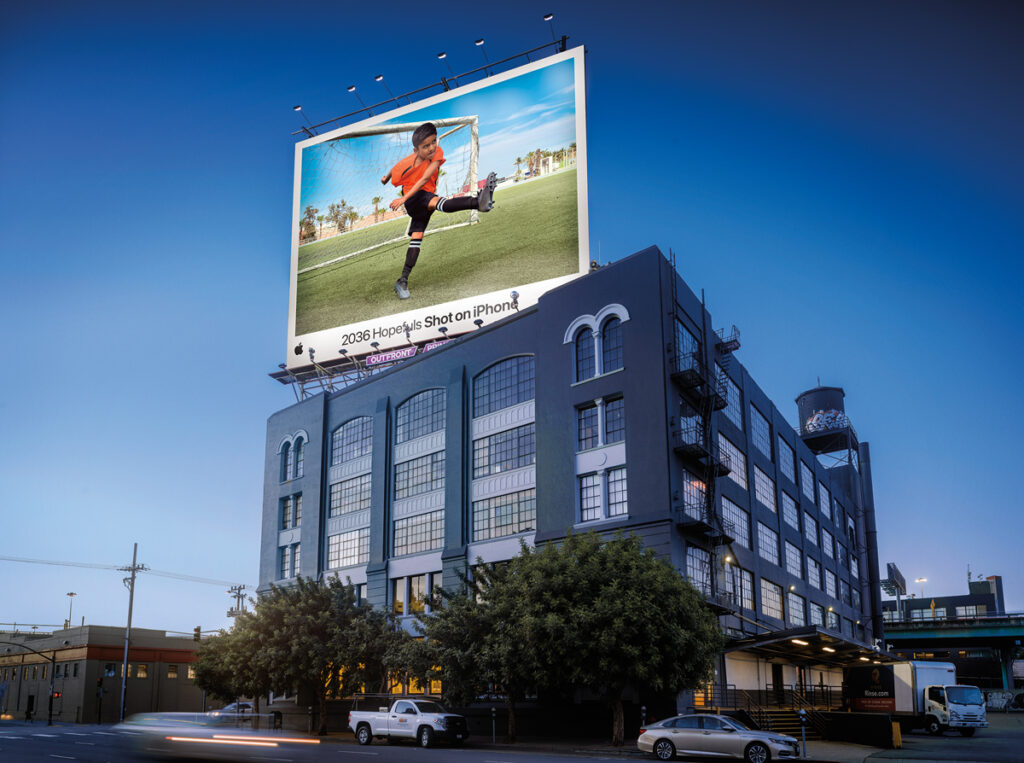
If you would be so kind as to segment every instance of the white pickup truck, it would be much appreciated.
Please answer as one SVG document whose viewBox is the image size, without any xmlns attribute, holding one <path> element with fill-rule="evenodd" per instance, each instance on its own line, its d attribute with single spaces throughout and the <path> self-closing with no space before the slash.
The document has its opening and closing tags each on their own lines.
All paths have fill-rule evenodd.
<svg viewBox="0 0 1024 763">
<path fill-rule="evenodd" d="M 405 739 L 415 740 L 421 747 L 429 747 L 437 741 L 446 741 L 460 746 L 469 736 L 465 717 L 447 712 L 441 704 L 433 700 L 401 699 L 395 701 L 389 709 L 381 707 L 379 712 L 359 711 L 354 710 L 349 713 L 349 727 L 360 745 L 369 745 L 374 738 L 386 738 L 390 741 Z"/>
</svg>

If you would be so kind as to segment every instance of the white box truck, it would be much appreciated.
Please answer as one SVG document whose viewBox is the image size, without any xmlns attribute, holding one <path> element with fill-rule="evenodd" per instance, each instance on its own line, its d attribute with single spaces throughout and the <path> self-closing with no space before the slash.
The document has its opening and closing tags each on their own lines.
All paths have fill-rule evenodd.
<svg viewBox="0 0 1024 763">
<path fill-rule="evenodd" d="M 978 687 L 957 684 L 953 663 L 922 661 L 901 662 L 850 667 L 843 670 L 846 696 L 851 711 L 887 713 L 906 730 L 923 728 L 932 734 L 940 734 L 949 729 L 957 730 L 964 736 L 972 736 L 976 729 L 988 726 L 983 696 Z"/>
</svg>

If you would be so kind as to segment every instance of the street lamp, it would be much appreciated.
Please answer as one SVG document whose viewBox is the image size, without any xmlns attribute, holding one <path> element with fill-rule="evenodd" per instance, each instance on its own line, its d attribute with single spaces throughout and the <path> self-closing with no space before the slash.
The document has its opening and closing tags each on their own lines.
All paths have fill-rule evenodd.
<svg viewBox="0 0 1024 763">
<path fill-rule="evenodd" d="M 923 584 L 929 580 L 925 577 L 920 577 L 915 579 L 915 583 L 921 584 L 921 592 L 922 600 L 924 597 L 924 588 Z"/>
<path fill-rule="evenodd" d="M 68 623 L 67 627 L 69 628 L 72 627 L 72 621 L 71 617 L 72 615 L 73 597 L 78 594 L 75 592 L 69 592 L 65 595 L 67 595 L 69 599 L 69 610 Z"/>
<path fill-rule="evenodd" d="M 54 684 L 56 669 L 55 664 L 56 648 L 54 648 L 49 655 L 50 665 L 50 678 L 48 708 L 48 718 L 47 725 L 52 727 L 53 700 L 54 694 Z M 20 647 L 45 658 L 47 655 L 23 644 L 3 641 L 1 643 L 10 645 L 5 650 L 6 654 L 11 652 L 11 646 Z M 61 645 L 66 646 L 69 644 L 69 640 L 63 640 Z"/>
</svg>

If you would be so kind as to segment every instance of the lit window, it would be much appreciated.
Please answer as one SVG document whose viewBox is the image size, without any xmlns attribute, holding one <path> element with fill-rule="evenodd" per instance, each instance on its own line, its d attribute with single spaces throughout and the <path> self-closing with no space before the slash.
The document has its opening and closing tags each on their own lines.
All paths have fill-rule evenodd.
<svg viewBox="0 0 1024 763">
<path fill-rule="evenodd" d="M 396 443 L 403 443 L 444 429 L 446 406 L 445 390 L 441 389 L 432 389 L 417 394 L 398 407 L 396 413 Z"/>
<path fill-rule="evenodd" d="M 754 468 L 755 486 L 755 496 L 757 500 L 773 512 L 777 512 L 774 481 L 768 477 L 765 473 L 755 466 Z"/>
<path fill-rule="evenodd" d="M 764 559 L 774 564 L 779 565 L 779 545 L 778 534 L 766 525 L 758 521 L 758 547 L 759 555 Z"/>
<path fill-rule="evenodd" d="M 407 578 L 397 578 L 392 580 L 392 612 L 396 615 L 401 615 L 405 614 L 405 608 L 406 590 Z"/>
<path fill-rule="evenodd" d="M 426 609 L 427 585 L 427 576 L 424 574 L 409 577 L 409 599 L 408 614 L 414 614 L 423 613 Z"/>
<path fill-rule="evenodd" d="M 800 531 L 799 518 L 799 513 L 797 509 L 796 504 L 792 497 L 783 491 L 781 495 L 782 511 L 784 521 L 795 530 Z"/>
<path fill-rule="evenodd" d="M 535 395 L 535 365 L 533 356 L 522 356 L 508 359 L 495 364 L 477 376 L 474 383 L 473 416 L 478 417 L 533 399 Z"/>
<path fill-rule="evenodd" d="M 169 664 L 167 667 L 167 679 L 178 679 L 178 665 L 174 664 Z"/>
<path fill-rule="evenodd" d="M 761 611 L 764 615 L 778 619 L 783 619 L 782 598 L 782 587 L 762 578 L 761 581 Z"/>
<path fill-rule="evenodd" d="M 193 663 L 187 666 L 187 678 L 193 681 L 196 677 L 196 667 Z"/>
<path fill-rule="evenodd" d="M 769 459 L 772 459 L 771 442 L 771 434 L 769 422 L 765 416 L 751 403 L 750 408 L 751 440 L 754 446 L 764 455 Z"/>
<path fill-rule="evenodd" d="M 473 477 L 478 478 L 532 465 L 536 459 L 536 448 L 535 425 L 531 423 L 526 425 L 476 440 L 473 444 Z"/>
<path fill-rule="evenodd" d="M 141 679 L 148 678 L 148 664 L 139 664 L 135 666 L 135 677 Z"/>
<path fill-rule="evenodd" d="M 363 528 L 359 530 L 328 536 L 328 557 L 327 562 L 328 568 L 334 569 L 367 563 L 369 558 L 369 528 Z"/>
<path fill-rule="evenodd" d="M 623 350 L 621 320 L 617 317 L 610 317 L 604 324 L 602 330 L 602 373 L 608 373 L 623 367 Z"/>
<path fill-rule="evenodd" d="M 577 333 L 574 341 L 576 381 L 582 381 L 596 376 L 595 349 L 593 331 L 588 327 L 583 327 Z"/>
<path fill-rule="evenodd" d="M 337 465 L 361 457 L 370 453 L 372 449 L 372 419 L 368 417 L 361 417 L 344 424 L 333 432 L 331 448 L 331 465 Z"/>
</svg>

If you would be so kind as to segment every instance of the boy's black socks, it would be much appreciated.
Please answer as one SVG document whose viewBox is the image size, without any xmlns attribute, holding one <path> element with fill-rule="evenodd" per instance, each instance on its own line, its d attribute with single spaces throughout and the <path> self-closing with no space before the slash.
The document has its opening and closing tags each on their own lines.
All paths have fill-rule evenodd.
<svg viewBox="0 0 1024 763">
<path fill-rule="evenodd" d="M 411 240 L 407 251 L 405 263 L 402 273 L 402 278 L 407 279 L 416 263 L 420 250 L 421 242 L 420 238 Z"/>
<path fill-rule="evenodd" d="M 436 209 L 441 212 L 450 213 L 479 208 L 478 199 L 474 196 L 463 196 L 461 197 L 442 197 L 438 202 Z"/>
</svg>

